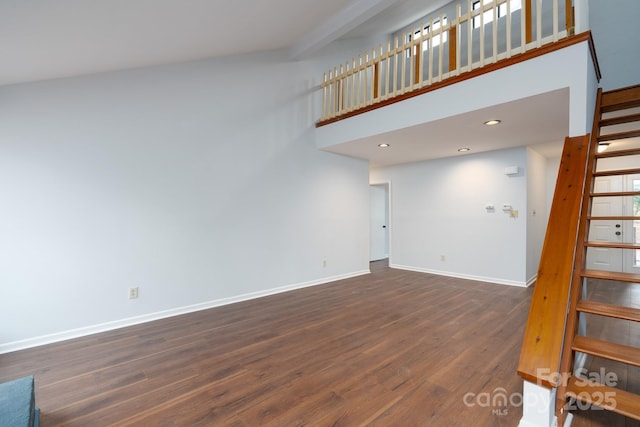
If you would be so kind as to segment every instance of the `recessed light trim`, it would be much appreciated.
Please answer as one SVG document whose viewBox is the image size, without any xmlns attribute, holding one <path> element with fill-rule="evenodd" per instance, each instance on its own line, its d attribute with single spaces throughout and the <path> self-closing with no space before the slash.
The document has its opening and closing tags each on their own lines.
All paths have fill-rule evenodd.
<svg viewBox="0 0 640 427">
<path fill-rule="evenodd" d="M 386 143 L 380 143 L 382 144 L 378 144 L 378 147 L 382 148 L 386 148 L 390 147 L 390 144 Z"/>
<path fill-rule="evenodd" d="M 501 123 L 501 120 L 493 119 L 491 120 L 487 120 L 489 121 L 484 122 L 484 125 L 488 126 L 492 126 L 497 125 Z"/>
<path fill-rule="evenodd" d="M 466 147 L 463 147 L 456 150 L 459 152 L 467 152 L 471 151 L 471 149 Z"/>
</svg>

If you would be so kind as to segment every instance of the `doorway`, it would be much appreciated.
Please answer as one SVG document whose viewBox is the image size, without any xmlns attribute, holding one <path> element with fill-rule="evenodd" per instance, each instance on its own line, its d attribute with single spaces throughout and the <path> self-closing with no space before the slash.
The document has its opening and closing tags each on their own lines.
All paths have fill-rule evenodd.
<svg viewBox="0 0 640 427">
<path fill-rule="evenodd" d="M 376 261 L 389 258 L 389 223 L 390 218 L 389 213 L 390 187 L 389 183 L 383 183 L 379 184 L 370 184 L 370 261 Z"/>
<path fill-rule="evenodd" d="M 635 250 L 615 248 L 605 248 L 591 247 L 587 252 L 587 268 L 591 269 L 632 273 L 640 273 L 640 250 Z M 595 220 L 591 222 L 588 239 L 592 241 L 639 244 L 640 240 L 640 220 Z M 592 200 L 592 216 L 607 217 L 624 216 L 628 217 L 640 215 L 640 196 L 615 196 L 611 197 L 597 197 Z M 602 193 L 640 191 L 640 174 L 623 176 L 598 177 L 595 182 L 594 193 Z"/>
</svg>

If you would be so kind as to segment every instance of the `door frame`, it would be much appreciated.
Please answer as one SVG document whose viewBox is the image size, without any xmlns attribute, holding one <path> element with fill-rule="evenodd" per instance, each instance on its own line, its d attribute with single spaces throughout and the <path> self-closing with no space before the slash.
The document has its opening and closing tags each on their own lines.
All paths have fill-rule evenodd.
<svg viewBox="0 0 640 427">
<path fill-rule="evenodd" d="M 385 186 L 387 191 L 386 215 L 387 217 L 387 236 L 388 234 L 387 248 L 389 265 L 391 266 L 392 254 L 392 231 L 393 227 L 390 225 L 393 223 L 392 216 L 392 196 L 391 198 L 392 191 L 392 187 L 390 179 L 389 181 L 370 181 L 369 187 L 376 186 Z M 369 215 L 369 259 L 371 261 L 371 215 Z M 371 208 L 371 202 L 370 205 Z"/>
</svg>

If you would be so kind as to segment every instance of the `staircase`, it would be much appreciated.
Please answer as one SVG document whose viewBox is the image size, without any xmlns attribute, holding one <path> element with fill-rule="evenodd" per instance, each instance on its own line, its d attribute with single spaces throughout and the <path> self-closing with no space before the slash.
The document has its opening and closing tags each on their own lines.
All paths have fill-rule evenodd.
<svg viewBox="0 0 640 427">
<path fill-rule="evenodd" d="M 559 425 L 563 425 L 565 418 L 570 411 L 598 408 L 615 412 L 631 419 L 640 421 L 640 384 L 627 385 L 627 390 L 616 387 L 619 378 L 640 378 L 637 369 L 640 365 L 640 85 L 607 92 L 599 91 L 598 96 L 586 175 L 585 194 L 582 204 L 573 272 L 570 298 L 560 370 L 568 379 L 558 385 L 556 411 Z M 606 294 L 616 292 L 627 297 L 614 301 L 607 299 Z M 621 328 L 625 328 L 626 334 L 615 334 Z M 590 364 L 583 368 L 586 359 Z M 625 287 L 622 292 L 615 287 Z"/>
</svg>

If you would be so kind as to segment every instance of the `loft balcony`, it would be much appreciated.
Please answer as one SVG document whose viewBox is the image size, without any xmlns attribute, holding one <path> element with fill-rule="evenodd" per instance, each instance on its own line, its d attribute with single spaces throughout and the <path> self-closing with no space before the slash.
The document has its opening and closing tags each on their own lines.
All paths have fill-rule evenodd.
<svg viewBox="0 0 640 427">
<path fill-rule="evenodd" d="M 469 1 L 455 4 L 455 13 L 453 17 L 442 13 L 425 20 L 408 30 L 396 35 L 386 43 L 347 61 L 324 73 L 322 84 L 322 116 L 316 126 L 321 126 L 440 88 L 541 54 L 549 50 L 549 45 L 556 44 L 574 33 L 574 10 L 570 0 L 493 0 Z"/>
<path fill-rule="evenodd" d="M 322 150 L 369 160 L 371 167 L 387 166 L 456 155 L 453 143 L 472 139 L 477 145 L 472 152 L 489 151 L 518 146 L 532 146 L 555 141 L 554 149 L 560 154 L 561 142 L 567 136 L 583 135 L 590 131 L 597 87 L 601 77 L 593 43 L 586 21 L 572 18 L 585 15 L 578 1 L 552 0 L 484 0 L 450 4 L 445 11 L 391 37 L 387 42 L 326 72 L 322 84 L 322 115 L 316 126 L 316 146 Z M 510 119 L 511 133 L 502 125 L 503 139 L 466 125 L 498 117 Z M 382 152 L 377 145 L 390 142 L 394 145 L 393 150 Z"/>
</svg>

